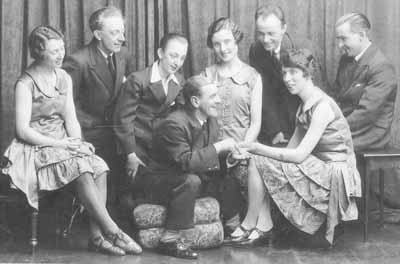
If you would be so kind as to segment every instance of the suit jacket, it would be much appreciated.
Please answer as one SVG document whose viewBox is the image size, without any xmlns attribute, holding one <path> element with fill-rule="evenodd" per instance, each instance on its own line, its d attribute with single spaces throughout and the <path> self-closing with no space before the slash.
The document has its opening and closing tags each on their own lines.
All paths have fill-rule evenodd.
<svg viewBox="0 0 400 264">
<path fill-rule="evenodd" d="M 152 153 L 152 162 L 149 167 L 150 173 L 157 177 L 177 177 L 186 173 L 191 173 L 199 175 L 202 179 L 210 177 L 209 173 L 217 171 L 220 169 L 219 157 L 213 144 L 218 140 L 218 126 L 216 118 L 209 118 L 206 123 L 202 127 L 197 119 L 192 112 L 185 107 L 171 114 L 165 119 L 161 123 L 154 135 L 154 147 Z"/>
<path fill-rule="evenodd" d="M 269 144 L 274 136 L 280 131 L 284 133 L 286 138 L 290 138 L 295 128 L 295 120 L 296 112 L 300 102 L 300 100 L 297 96 L 290 94 L 283 81 L 282 71 L 280 62 L 270 54 L 271 53 L 264 49 L 261 43 L 257 41 L 251 45 L 249 55 L 250 65 L 254 67 L 260 74 L 262 78 L 263 86 L 262 122 L 259 138 L 261 142 Z M 281 46 L 281 50 L 280 59 L 288 52 Z"/>
<path fill-rule="evenodd" d="M 70 75 L 73 82 L 74 94 L 77 116 L 82 128 L 85 138 L 90 142 L 94 140 L 100 144 L 105 140 L 102 135 L 112 133 L 112 115 L 121 86 L 123 81 L 130 71 L 131 62 L 125 48 L 115 54 L 116 79 L 114 83 L 105 58 L 98 49 L 94 40 L 71 55 L 66 57 L 64 61 L 63 67 Z"/>
<path fill-rule="evenodd" d="M 350 126 L 355 150 L 383 148 L 390 141 L 390 129 L 393 118 L 394 105 L 397 91 L 397 81 L 394 66 L 388 62 L 386 58 L 376 45 L 371 44 L 362 56 L 358 62 L 347 56 L 342 56 L 340 60 L 334 89 L 336 93 L 335 97 L 345 116 Z"/>
<path fill-rule="evenodd" d="M 173 80 L 169 81 L 168 92 L 166 97 L 161 81 L 150 83 L 151 78 L 152 68 L 151 66 L 139 72 L 135 72 L 128 76 L 127 80 L 124 84 L 119 97 L 114 115 L 114 130 L 121 144 L 122 150 L 127 154 L 134 152 L 141 158 L 148 159 L 151 151 L 153 133 L 154 129 L 160 121 L 179 106 L 184 104 L 184 100 L 181 91 L 184 80 L 181 75 L 176 74 L 179 84 L 176 84 Z"/>
</svg>

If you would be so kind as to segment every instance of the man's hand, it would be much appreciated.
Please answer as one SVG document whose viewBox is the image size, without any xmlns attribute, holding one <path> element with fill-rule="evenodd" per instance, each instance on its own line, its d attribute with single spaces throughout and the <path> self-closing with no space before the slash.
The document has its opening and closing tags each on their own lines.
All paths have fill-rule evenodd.
<svg viewBox="0 0 400 264">
<path fill-rule="evenodd" d="M 284 144 L 288 143 L 288 140 L 284 138 L 284 134 L 281 132 L 280 132 L 276 134 L 272 140 L 272 144 L 274 145 L 279 144 Z"/>
<path fill-rule="evenodd" d="M 234 139 L 230 138 L 227 138 L 227 139 L 214 143 L 214 147 L 215 147 L 217 153 L 224 152 L 232 152 L 236 150 L 238 150 L 238 148 L 237 144 Z"/>
<path fill-rule="evenodd" d="M 128 175 L 131 179 L 132 183 L 133 182 L 137 173 L 139 166 L 141 165 L 145 167 L 147 166 L 141 161 L 139 157 L 137 157 L 136 153 L 132 152 L 133 153 L 128 154 L 126 166 L 126 170 Z"/>
</svg>

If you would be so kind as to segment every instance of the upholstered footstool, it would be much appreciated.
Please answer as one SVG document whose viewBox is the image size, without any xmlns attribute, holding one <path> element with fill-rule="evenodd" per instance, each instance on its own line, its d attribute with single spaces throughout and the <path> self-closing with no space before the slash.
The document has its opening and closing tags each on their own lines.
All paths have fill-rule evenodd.
<svg viewBox="0 0 400 264">
<path fill-rule="evenodd" d="M 222 224 L 220 220 L 220 211 L 218 202 L 214 198 L 208 197 L 196 199 L 194 214 L 194 227 L 186 230 L 182 230 L 181 234 L 185 240 L 187 242 L 195 249 L 203 249 L 221 246 L 224 236 Z M 133 212 L 133 216 L 135 224 L 139 231 L 137 235 L 138 242 L 145 248 L 153 248 L 157 247 L 162 234 L 164 230 L 164 225 L 167 213 L 167 210 L 164 206 L 151 204 L 143 204 L 136 207 Z"/>
</svg>

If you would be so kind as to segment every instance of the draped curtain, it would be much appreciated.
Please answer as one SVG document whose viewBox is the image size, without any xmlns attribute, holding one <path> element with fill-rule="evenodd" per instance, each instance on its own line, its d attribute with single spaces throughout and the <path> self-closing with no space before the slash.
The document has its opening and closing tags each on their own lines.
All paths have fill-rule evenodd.
<svg viewBox="0 0 400 264">
<path fill-rule="evenodd" d="M 238 24 L 245 35 L 239 47 L 240 57 L 247 62 L 249 45 L 254 41 L 254 12 L 258 6 L 271 2 L 279 4 L 285 11 L 289 33 L 298 47 L 310 47 L 319 58 L 328 83 L 332 83 L 335 77 L 339 54 L 335 44 L 334 27 L 337 18 L 347 12 L 356 11 L 364 12 L 370 18 L 372 25 L 371 37 L 399 69 L 400 59 L 400 0 L 276 0 L 249 0 L 245 1 L 237 0 L 0 0 L 0 40 L 1 46 L 0 59 L 1 63 L 0 80 L 0 120 L 1 128 L 0 133 L 1 152 L 7 146 L 14 135 L 14 84 L 16 79 L 31 61 L 27 46 L 27 37 L 31 30 L 39 24 L 49 24 L 61 29 L 65 35 L 67 53 L 71 53 L 92 39 L 88 23 L 89 15 L 95 10 L 105 5 L 114 5 L 122 10 L 126 19 L 126 44 L 136 63 L 136 69 L 141 69 L 150 64 L 156 59 L 156 50 L 161 36 L 166 32 L 176 31 L 184 33 L 190 41 L 190 49 L 184 67 L 184 73 L 186 77 L 199 72 L 206 66 L 213 62 L 213 53 L 206 47 L 207 28 L 212 21 L 221 16 L 229 16 Z M 393 144 L 400 145 L 399 126 L 399 111 L 396 104 L 396 118 L 393 128 Z"/>
</svg>

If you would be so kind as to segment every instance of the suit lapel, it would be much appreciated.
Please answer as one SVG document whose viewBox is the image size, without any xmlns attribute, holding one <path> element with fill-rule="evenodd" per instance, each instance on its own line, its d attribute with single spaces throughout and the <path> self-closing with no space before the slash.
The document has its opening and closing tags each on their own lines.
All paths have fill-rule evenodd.
<svg viewBox="0 0 400 264">
<path fill-rule="evenodd" d="M 112 94 L 114 89 L 114 86 L 111 74 L 109 71 L 105 58 L 99 53 L 101 52 L 97 50 L 95 43 L 92 43 L 89 50 L 90 50 L 91 69 L 98 77 L 103 83 L 104 85 L 107 89 L 110 94 Z"/>
<path fill-rule="evenodd" d="M 181 89 L 181 86 L 173 81 L 174 80 L 170 80 L 168 84 L 168 92 L 166 97 L 165 104 L 169 106 L 176 98 Z"/>
<path fill-rule="evenodd" d="M 214 118 L 209 118 L 207 122 L 208 126 L 208 140 L 207 145 L 214 143 L 218 141 L 218 124 L 216 119 Z"/>
<path fill-rule="evenodd" d="M 162 83 L 161 81 L 158 81 L 154 83 L 150 83 L 149 86 L 150 91 L 152 92 L 157 101 L 161 104 L 162 104 L 165 102 L 166 96 L 163 88 Z"/>
</svg>

